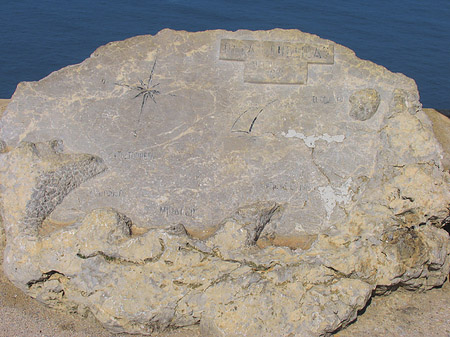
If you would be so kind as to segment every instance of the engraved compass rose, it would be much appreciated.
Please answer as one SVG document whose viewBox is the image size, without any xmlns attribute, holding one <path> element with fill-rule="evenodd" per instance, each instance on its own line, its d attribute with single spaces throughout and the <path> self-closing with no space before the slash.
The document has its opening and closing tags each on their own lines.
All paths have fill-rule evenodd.
<svg viewBox="0 0 450 337">
<path fill-rule="evenodd" d="M 155 104 L 157 103 L 155 97 L 155 96 L 160 94 L 160 90 L 154 89 L 159 86 L 160 83 L 152 84 L 153 76 L 157 61 L 155 58 L 150 74 L 146 83 L 145 84 L 143 80 L 139 80 L 139 84 L 134 86 L 126 84 L 120 83 L 114 83 L 117 85 L 125 87 L 138 92 L 134 97 L 135 98 L 141 97 L 142 99 L 140 111 L 137 121 L 136 125 L 136 129 L 132 132 L 134 137 L 137 137 L 137 129 L 140 124 L 143 112 L 144 107 L 149 97 L 150 97 Z"/>
</svg>

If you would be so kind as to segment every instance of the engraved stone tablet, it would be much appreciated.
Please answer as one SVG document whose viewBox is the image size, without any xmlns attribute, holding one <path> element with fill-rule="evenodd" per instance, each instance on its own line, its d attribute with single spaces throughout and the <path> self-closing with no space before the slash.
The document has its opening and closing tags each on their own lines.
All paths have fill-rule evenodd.
<svg viewBox="0 0 450 337">
<path fill-rule="evenodd" d="M 155 37 L 141 37 L 100 47 L 86 62 L 56 72 L 39 82 L 20 84 L 12 102 L 9 106 L 2 121 L 0 136 L 11 147 L 23 140 L 37 142 L 60 138 L 68 151 L 96 155 L 104 161 L 108 170 L 83 184 L 66 198 L 52 213 L 49 222 L 68 223 L 99 207 L 112 207 L 130 217 L 133 222 L 145 227 L 157 227 L 181 223 L 193 232 L 212 228 L 239 208 L 259 201 L 272 201 L 282 205 L 282 212 L 272 220 L 272 231 L 280 235 L 294 234 L 307 237 L 321 233 L 346 217 L 365 178 L 371 175 L 378 137 L 378 131 L 388 113 L 393 90 L 400 75 L 390 74 L 394 80 L 382 81 L 374 74 L 377 66 L 369 64 L 367 72 L 352 70 L 353 54 L 347 49 L 312 35 L 274 31 L 269 33 L 253 32 L 218 32 L 188 35 L 163 31 Z M 377 90 L 381 98 L 377 114 L 367 121 L 356 120 L 349 115 L 351 94 L 367 87 Z M 413 81 L 403 81 L 404 90 L 412 90 L 416 87 Z"/>
</svg>

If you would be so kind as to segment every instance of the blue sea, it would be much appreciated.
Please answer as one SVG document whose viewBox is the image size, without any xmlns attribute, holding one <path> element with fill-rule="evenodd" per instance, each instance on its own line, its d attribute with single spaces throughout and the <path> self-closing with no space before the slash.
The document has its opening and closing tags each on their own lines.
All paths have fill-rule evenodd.
<svg viewBox="0 0 450 337">
<path fill-rule="evenodd" d="M 229 30 L 248 29 L 294 28 L 329 39 L 353 49 L 359 57 L 383 65 L 393 72 L 401 72 L 417 81 L 423 106 L 450 110 L 450 0 L 381 0 L 377 1 L 337 0 L 320 1 L 232 0 L 162 0 L 158 1 L 134 0 L 22 0 L 14 1 L 0 0 L 0 98 L 7 98 L 12 95 L 19 81 L 39 80 L 54 71 L 71 64 L 82 62 L 98 47 L 109 42 L 143 34 L 155 34 L 163 28 L 192 31 L 221 28 Z"/>
</svg>

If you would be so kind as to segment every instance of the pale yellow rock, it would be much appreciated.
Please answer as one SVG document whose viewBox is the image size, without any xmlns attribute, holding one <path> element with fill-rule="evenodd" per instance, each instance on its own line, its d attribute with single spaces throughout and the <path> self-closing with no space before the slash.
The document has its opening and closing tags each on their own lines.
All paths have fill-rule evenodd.
<svg viewBox="0 0 450 337">
<path fill-rule="evenodd" d="M 110 331 L 150 334 L 158 330 L 199 324 L 204 336 L 267 336 L 280 335 L 313 336 L 326 335 L 351 322 L 375 289 L 381 293 L 400 283 L 412 289 L 419 288 L 426 289 L 443 283 L 450 267 L 448 234 L 428 224 L 418 228 L 391 229 L 383 224 L 378 224 L 378 232 L 371 227 L 370 218 L 357 218 L 360 237 L 343 233 L 332 236 L 321 236 L 311 249 L 305 252 L 282 247 L 267 247 L 261 250 L 255 243 L 258 226 L 276 214 L 277 205 L 263 203 L 240 209 L 219 227 L 216 233 L 203 241 L 189 237 L 182 226 L 153 230 L 134 236 L 127 218 L 111 209 L 94 210 L 81 222 L 43 236 L 34 230 L 22 232 L 8 229 L 10 249 L 7 256 L 5 269 L 8 276 L 32 296 L 56 308 L 69 308 L 80 313 L 92 312 Z M 26 144 L 8 153 L 10 165 L 24 168 L 23 180 L 36 185 L 36 174 L 54 170 L 61 162 L 80 159 L 84 157 L 55 152 L 51 144 Z M 412 178 L 422 181 L 431 189 L 425 167 L 406 165 L 393 183 L 397 188 L 419 186 Z M 28 202 L 23 200 L 9 216 L 17 216 L 17 223 L 26 224 Z M 33 194 L 10 189 L 5 198 L 15 200 L 14 193 Z M 443 193 L 436 189 L 435 194 Z"/>
</svg>

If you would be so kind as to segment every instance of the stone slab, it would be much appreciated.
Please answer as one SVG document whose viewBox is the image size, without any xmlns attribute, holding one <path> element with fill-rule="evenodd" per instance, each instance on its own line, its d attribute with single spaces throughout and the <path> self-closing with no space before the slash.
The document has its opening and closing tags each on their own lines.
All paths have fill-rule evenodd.
<svg viewBox="0 0 450 337">
<path fill-rule="evenodd" d="M 393 89 L 400 87 L 407 91 L 415 90 L 415 83 L 400 74 L 388 74 L 383 78 L 378 77 L 382 67 L 356 59 L 350 50 L 312 35 L 276 30 L 269 32 L 229 32 L 221 31 L 193 34 L 163 31 L 155 37 L 142 37 L 110 44 L 99 49 L 86 61 L 54 73 L 40 82 L 20 84 L 2 122 L 0 137 L 13 147 L 20 141 L 45 141 L 56 138 L 61 140 L 68 151 L 94 154 L 103 159 L 108 170 L 70 194 L 51 216 L 51 222 L 67 223 L 93 209 L 101 207 L 112 207 L 130 216 L 133 221 L 143 226 L 157 227 L 166 224 L 183 223 L 188 229 L 200 231 L 213 227 L 240 207 L 263 200 L 273 200 L 283 206 L 283 214 L 273 222 L 279 235 L 295 234 L 307 236 L 323 232 L 345 217 L 345 209 L 351 208 L 353 195 L 363 176 L 370 176 L 378 143 L 378 131 L 389 109 Z M 365 122 L 350 116 L 352 93 L 371 87 L 381 96 L 375 116 Z"/>
</svg>

